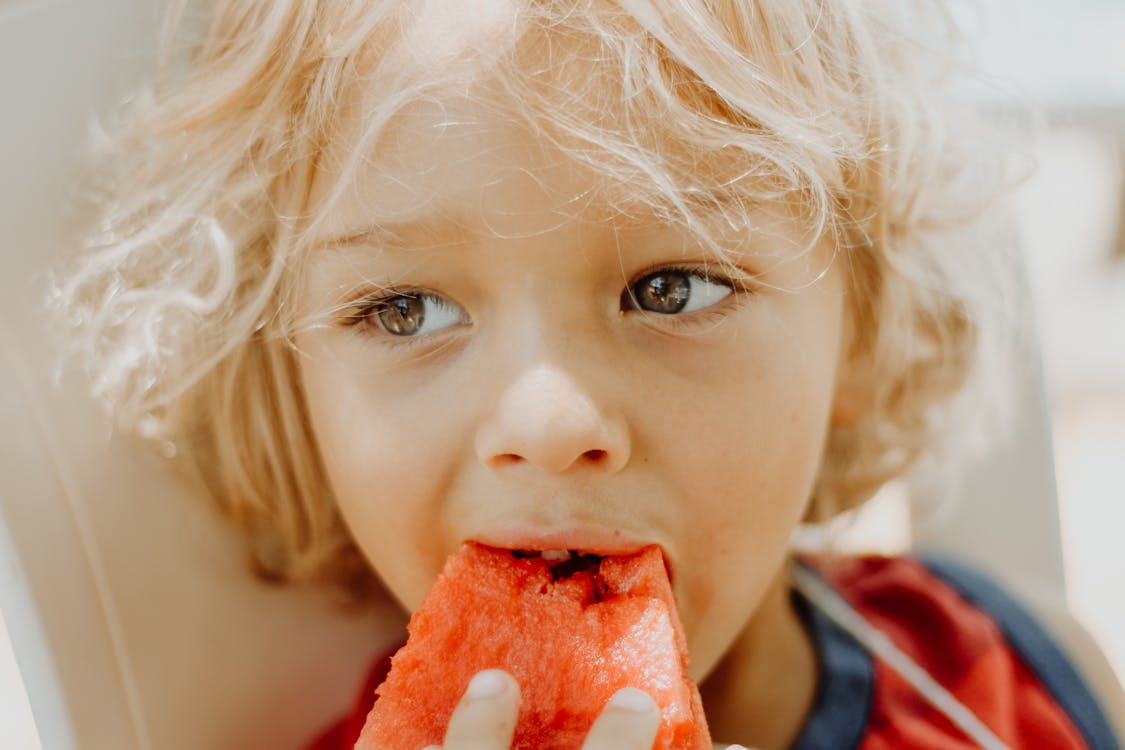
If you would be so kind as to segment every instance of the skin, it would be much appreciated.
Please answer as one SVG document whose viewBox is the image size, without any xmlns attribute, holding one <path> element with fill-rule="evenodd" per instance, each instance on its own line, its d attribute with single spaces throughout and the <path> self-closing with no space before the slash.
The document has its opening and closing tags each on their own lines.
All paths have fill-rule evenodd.
<svg viewBox="0 0 1125 750">
<path fill-rule="evenodd" d="M 726 237 L 746 285 L 725 283 L 710 253 L 683 231 L 644 217 L 621 218 L 597 199 L 599 184 L 586 171 L 472 101 L 451 97 L 411 109 L 389 133 L 388 157 L 364 169 L 319 227 L 298 303 L 306 325 L 295 337 L 311 421 L 340 511 L 383 584 L 407 611 L 417 609 L 450 554 L 469 538 L 505 547 L 623 553 L 656 543 L 665 553 L 713 738 L 769 748 L 786 746 L 800 728 L 816 688 L 813 647 L 789 604 L 786 583 L 789 534 L 803 516 L 831 420 L 848 411 L 842 356 L 847 341 L 842 275 L 825 244 L 809 249 L 803 225 L 780 210 L 763 210 L 752 225 Z M 451 722 L 445 748 L 508 748 L 518 689 L 508 676 L 505 689 L 486 697 L 467 695 Z M 624 708 L 611 702 L 590 734 L 586 749 L 651 747 L 655 707 Z M 424 296 L 426 327 L 406 336 L 389 332 L 370 294 Z M 660 276 L 690 288 L 689 309 L 674 314 L 641 309 L 628 296 Z M 323 169 L 312 183 L 311 208 L 320 210 L 337 176 Z M 340 163 L 354 144 L 354 134 L 340 133 L 323 163 Z M 374 224 L 393 228 L 397 243 L 367 229 Z"/>
</svg>

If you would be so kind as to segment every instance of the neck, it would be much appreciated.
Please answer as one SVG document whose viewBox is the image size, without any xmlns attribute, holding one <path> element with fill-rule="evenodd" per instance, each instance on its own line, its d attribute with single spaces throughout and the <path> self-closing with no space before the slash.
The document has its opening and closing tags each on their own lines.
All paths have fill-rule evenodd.
<svg viewBox="0 0 1125 750">
<path fill-rule="evenodd" d="M 701 685 L 704 709 L 715 744 L 736 743 L 765 750 L 782 750 L 790 746 L 800 730 L 812 705 L 817 684 L 817 659 L 815 649 L 790 601 L 788 580 L 791 562 L 786 564 L 771 585 L 758 611 L 714 670 Z"/>
</svg>

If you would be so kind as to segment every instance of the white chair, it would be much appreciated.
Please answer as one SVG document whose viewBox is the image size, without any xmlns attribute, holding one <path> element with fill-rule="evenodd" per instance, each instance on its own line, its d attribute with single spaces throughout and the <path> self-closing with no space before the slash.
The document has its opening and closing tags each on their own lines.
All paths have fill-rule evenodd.
<svg viewBox="0 0 1125 750">
<path fill-rule="evenodd" d="M 3 245 L 0 300 L 0 602 L 45 750 L 283 750 L 297 747 L 352 699 L 372 656 L 397 636 L 373 614 L 348 618 L 334 612 L 322 595 L 265 589 L 248 577 L 237 540 L 165 474 L 159 459 L 114 436 L 75 383 L 52 386 L 51 350 L 36 307 L 42 298 L 43 273 L 71 238 L 75 220 L 68 184 L 89 119 L 134 86 L 151 65 L 158 10 L 150 0 L 0 2 L 0 96 L 0 225 Z M 963 508 L 940 528 L 921 528 L 918 543 L 955 552 L 1012 581 L 1014 570 L 1062 589 L 1062 566 L 1042 384 L 1035 366 L 1021 386 L 1024 404 L 1016 439 L 967 475 Z M 1018 533 L 1007 533 L 1013 517 L 1021 519 Z"/>
<path fill-rule="evenodd" d="M 151 1 L 101 0 L 97 2 L 0 2 L 0 102 L 0 224 L 3 243 L 0 304 L 0 603 L 45 750 L 239 750 L 295 748 L 354 701 L 372 657 L 398 636 L 373 613 L 343 617 L 323 595 L 266 589 L 248 576 L 238 541 L 166 474 L 159 458 L 115 437 L 77 383 L 57 389 L 52 382 L 52 352 L 40 312 L 48 264 L 60 257 L 77 221 L 68 184 L 89 121 L 135 84 L 151 65 L 158 10 Z M 0 746 L 9 747 L 0 727 Z"/>
</svg>

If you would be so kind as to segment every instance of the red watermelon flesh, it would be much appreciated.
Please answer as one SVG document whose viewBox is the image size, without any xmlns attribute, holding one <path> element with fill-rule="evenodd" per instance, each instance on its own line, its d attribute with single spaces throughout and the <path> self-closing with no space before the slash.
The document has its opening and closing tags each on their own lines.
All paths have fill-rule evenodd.
<svg viewBox="0 0 1125 750">
<path fill-rule="evenodd" d="M 378 696 L 355 750 L 416 750 L 442 742 L 446 726 L 471 677 L 484 668 L 501 668 L 514 675 L 520 686 L 522 700 L 512 747 L 518 750 L 579 750 L 588 730 L 610 697 L 621 687 L 632 686 L 648 692 L 661 708 L 661 723 L 654 750 L 712 750 L 698 690 L 687 674 L 686 643 L 661 553 L 654 545 L 630 556 L 584 557 L 553 567 L 540 556 L 523 557 L 510 551 L 469 543 L 449 559 L 442 574 L 410 622 L 408 643 L 393 656 L 389 677 L 377 690 Z"/>
</svg>

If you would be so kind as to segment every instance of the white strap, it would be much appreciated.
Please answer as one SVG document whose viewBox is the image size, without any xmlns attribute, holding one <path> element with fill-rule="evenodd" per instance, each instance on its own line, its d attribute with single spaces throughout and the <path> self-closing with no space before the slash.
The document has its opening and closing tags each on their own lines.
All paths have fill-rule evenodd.
<svg viewBox="0 0 1125 750">
<path fill-rule="evenodd" d="M 792 576 L 794 586 L 834 622 L 852 636 L 915 688 L 935 709 L 944 715 L 980 746 L 988 750 L 1010 750 L 1005 744 L 967 708 L 937 682 L 908 655 L 902 651 L 884 634 L 868 622 L 835 591 L 813 572 L 800 565 L 794 565 Z"/>
</svg>

